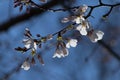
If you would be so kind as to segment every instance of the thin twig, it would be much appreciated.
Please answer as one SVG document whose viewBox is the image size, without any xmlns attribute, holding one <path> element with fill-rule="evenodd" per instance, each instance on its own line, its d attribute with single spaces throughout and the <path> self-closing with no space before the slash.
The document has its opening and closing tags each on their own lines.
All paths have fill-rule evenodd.
<svg viewBox="0 0 120 80">
<path fill-rule="evenodd" d="M 39 10 L 38 8 L 32 9 L 34 8 L 31 9 L 29 14 L 27 13 L 20 15 L 16 17 L 10 18 L 10 19 L 6 21 L 1 24 L 0 25 L 0 32 L 5 31 L 6 31 L 12 27 L 14 27 L 12 26 L 18 23 L 22 22 L 31 18 L 32 17 L 37 16 L 45 12 L 46 11 Z M 47 9 L 57 5 L 60 4 L 60 3 L 54 0 L 53 0 L 41 6 L 44 7 Z M 63 0 L 61 0 L 61 1 L 62 1 Z"/>
</svg>

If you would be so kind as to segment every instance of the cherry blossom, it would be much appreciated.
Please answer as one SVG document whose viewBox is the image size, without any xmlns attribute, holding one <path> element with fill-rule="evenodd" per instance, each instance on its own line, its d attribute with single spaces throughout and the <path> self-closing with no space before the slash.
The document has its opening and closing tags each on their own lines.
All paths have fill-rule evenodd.
<svg viewBox="0 0 120 80">
<path fill-rule="evenodd" d="M 69 52 L 68 53 L 68 49 L 64 48 L 62 49 L 56 49 L 55 54 L 54 52 L 53 58 L 57 57 L 58 58 L 62 58 L 63 57 L 68 56 Z"/>
<path fill-rule="evenodd" d="M 84 4 L 81 6 L 77 9 L 76 8 L 75 14 L 78 15 L 85 15 L 83 14 L 87 11 L 88 7 L 88 6 Z"/>
<path fill-rule="evenodd" d="M 66 49 L 66 44 L 64 42 L 62 38 L 61 33 L 59 33 L 57 39 L 56 51 L 55 52 L 53 56 L 53 58 L 58 57 L 59 58 L 67 56 L 69 53 L 67 47 Z"/>
<path fill-rule="evenodd" d="M 88 35 L 91 41 L 93 42 L 97 42 L 97 41 L 102 39 L 104 34 L 102 31 L 97 30 L 93 30 L 88 34 L 90 35 Z"/>
<path fill-rule="evenodd" d="M 83 22 L 84 21 L 85 21 L 84 17 L 82 16 L 78 16 L 72 20 L 72 22 L 76 22 L 74 23 L 79 24 Z"/>
<path fill-rule="evenodd" d="M 76 27 L 76 31 L 77 29 L 79 31 L 81 35 L 87 35 L 87 31 L 89 28 L 88 22 L 86 21 L 82 21 L 82 24 L 80 24 Z"/>
<path fill-rule="evenodd" d="M 77 41 L 78 43 L 77 39 L 70 39 L 66 45 L 67 48 L 74 47 L 78 46 L 77 45 Z"/>
<path fill-rule="evenodd" d="M 80 16 L 72 16 L 63 18 L 61 22 L 64 23 L 66 23 L 70 21 L 75 22 L 77 24 L 83 23 L 81 22 L 86 20 L 85 19 L 82 15 L 78 15 Z"/>
<path fill-rule="evenodd" d="M 54 39 L 55 35 L 57 35 L 56 40 L 57 40 L 56 47 L 55 51 L 53 55 L 53 58 L 62 58 L 68 56 L 69 54 L 68 48 L 72 47 L 76 47 L 78 42 L 77 39 L 70 39 L 68 40 L 68 36 L 64 37 L 64 34 L 68 31 L 76 30 L 80 32 L 80 34 L 84 36 L 88 36 L 92 42 L 97 42 L 97 41 L 102 39 L 104 34 L 103 32 L 98 30 L 94 30 L 91 26 L 91 25 L 87 19 L 86 15 L 84 15 L 88 8 L 88 6 L 87 5 L 83 5 L 79 7 L 75 7 L 73 11 L 74 11 L 74 15 L 66 17 L 61 20 L 62 23 L 67 23 L 67 22 L 71 23 L 62 29 L 54 33 L 50 34 L 46 35 L 48 36 L 43 36 L 39 34 L 36 35 L 37 39 L 36 37 L 35 39 L 28 28 L 25 29 L 25 34 L 24 32 L 25 39 L 23 39 L 23 41 L 24 47 L 19 47 L 15 48 L 15 50 L 20 51 L 23 53 L 28 51 L 31 50 L 32 57 L 32 59 L 30 55 L 26 60 L 21 66 L 24 70 L 29 70 L 30 68 L 30 64 L 35 64 L 36 62 L 35 58 L 37 58 L 42 65 L 44 65 L 44 62 L 40 54 L 36 53 L 37 51 L 37 47 L 39 47 L 41 51 L 41 49 L 43 44 L 48 42 L 50 40 Z M 20 6 L 20 9 L 21 11 L 24 4 L 28 10 L 30 8 L 28 7 L 34 4 L 32 3 L 31 5 L 31 0 L 14 0 L 15 6 L 15 7 Z M 67 38 L 68 42 L 65 45 L 65 41 Z M 42 2 L 46 2 L 46 0 L 39 0 Z M 72 35 L 71 38 L 72 36 L 78 38 L 79 37 L 75 35 L 75 36 Z M 47 10 L 45 9 L 39 8 L 42 10 Z M 50 47 L 46 47 L 45 50 L 49 48 Z M 52 10 L 53 9 L 48 9 L 48 11 Z M 57 10 L 53 10 L 54 12 Z M 61 8 L 60 10 L 62 10 Z"/>
<path fill-rule="evenodd" d="M 27 39 L 23 39 L 24 46 L 28 49 L 32 49 L 32 51 L 36 51 L 37 49 L 37 45 L 35 41 L 33 40 L 35 39 L 29 38 Z"/>
<path fill-rule="evenodd" d="M 30 64 L 26 61 L 22 64 L 21 68 L 23 68 L 25 70 L 29 70 L 30 68 Z"/>
</svg>

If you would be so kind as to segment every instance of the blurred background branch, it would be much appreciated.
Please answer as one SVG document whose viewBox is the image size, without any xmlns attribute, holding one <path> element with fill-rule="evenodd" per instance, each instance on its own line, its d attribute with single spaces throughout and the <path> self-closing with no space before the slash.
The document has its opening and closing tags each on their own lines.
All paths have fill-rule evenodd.
<svg viewBox="0 0 120 80">
<path fill-rule="evenodd" d="M 10 19 L 6 21 L 1 24 L 0 25 L 0 32 L 5 31 L 7 31 L 9 28 L 14 27 L 12 26 L 18 23 L 22 22 L 31 18 L 32 17 L 37 16 L 47 11 L 40 10 L 39 8 L 32 8 L 34 9 L 30 9 L 30 13 L 25 13 L 16 17 L 10 18 Z M 60 0 L 54 1 L 56 0 L 51 0 L 51 1 L 41 6 L 43 7 L 47 9 L 48 9 L 57 5 L 61 4 L 62 1 L 64 1 L 64 0 Z"/>
</svg>

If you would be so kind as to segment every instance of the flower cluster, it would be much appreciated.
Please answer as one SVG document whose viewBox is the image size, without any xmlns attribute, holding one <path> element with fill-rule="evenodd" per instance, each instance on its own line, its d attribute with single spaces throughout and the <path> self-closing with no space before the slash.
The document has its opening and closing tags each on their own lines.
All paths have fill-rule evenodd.
<svg viewBox="0 0 120 80">
<path fill-rule="evenodd" d="M 96 30 L 91 30 L 88 32 L 88 36 L 92 42 L 97 42 L 97 41 L 102 39 L 104 34 L 102 31 Z"/>
<path fill-rule="evenodd" d="M 24 45 L 23 49 L 22 47 L 18 47 L 14 49 L 23 53 L 23 54 L 28 51 L 31 50 L 31 53 L 32 57 L 27 57 L 23 64 L 22 63 L 21 68 L 25 69 L 23 70 L 28 70 L 30 69 L 30 65 L 33 64 L 35 64 L 35 59 L 37 56 L 37 58 L 43 66 L 44 64 L 44 62 L 42 58 L 38 53 L 37 55 L 37 51 L 38 47 L 41 48 L 42 43 L 44 43 L 49 40 L 53 39 L 53 38 L 52 34 L 50 34 L 44 37 L 40 37 L 42 36 L 39 34 L 35 35 L 39 38 L 37 39 L 33 38 L 32 34 L 31 33 L 27 27 L 25 30 L 24 37 L 25 35 L 25 39 L 22 41 Z M 71 39 L 67 40 L 67 43 L 65 43 L 63 38 L 61 33 L 58 33 L 56 48 L 55 53 L 54 52 L 53 58 L 58 57 L 56 58 L 61 58 L 67 56 L 68 56 L 69 53 L 68 48 L 72 47 L 76 47 L 78 41 L 76 40 L 78 39 Z M 68 27 L 69 28 L 68 26 L 66 29 L 66 31 Z"/>
<path fill-rule="evenodd" d="M 35 60 L 33 56 L 32 58 L 29 57 L 28 56 L 21 66 L 21 68 L 23 68 L 25 70 L 29 70 L 31 65 L 34 65 L 35 64 Z M 42 58 L 38 53 L 36 56 L 41 64 L 44 65 L 44 62 Z"/>
<path fill-rule="evenodd" d="M 45 41 L 45 39 L 43 38 L 39 39 L 41 40 L 35 39 L 34 39 L 31 33 L 27 27 L 25 30 L 24 36 L 25 35 L 26 38 L 22 40 L 24 41 L 22 41 L 24 45 L 23 49 L 22 47 L 19 47 L 15 48 L 15 50 L 20 51 L 23 53 L 28 52 L 26 51 L 31 50 L 31 52 L 32 58 L 28 57 L 27 58 L 23 64 L 22 64 L 21 68 L 23 68 L 25 70 L 29 70 L 30 68 L 30 63 L 33 64 L 35 64 L 35 57 L 37 57 L 37 58 L 43 66 L 44 64 L 44 62 L 42 58 L 39 54 L 36 54 L 38 44 L 40 46 L 42 41 L 46 42 Z M 47 35 L 48 39 L 52 37 L 48 36 Z M 39 33 L 37 36 L 38 37 L 40 37 Z M 47 39 L 47 38 L 46 37 L 46 39 Z M 43 39 L 44 39 L 44 40 L 43 41 Z"/>
<path fill-rule="evenodd" d="M 77 9 L 76 9 L 74 13 L 75 13 L 74 16 L 70 16 L 65 18 L 63 18 L 62 22 L 65 23 L 69 22 L 73 23 L 67 26 L 63 29 L 53 34 L 48 34 L 47 36 L 43 37 L 42 38 L 40 34 L 35 35 L 37 36 L 37 39 L 34 38 L 31 33 L 29 29 L 27 28 L 26 27 L 25 33 L 26 34 L 24 34 L 26 38 L 22 41 L 24 45 L 24 47 L 19 47 L 15 48 L 15 50 L 20 51 L 23 53 L 27 52 L 29 50 L 31 51 L 32 59 L 31 57 L 27 57 L 27 58 L 23 64 L 22 64 L 21 68 L 23 68 L 25 70 L 29 70 L 31 64 L 35 64 L 35 57 L 37 57 L 37 59 L 42 63 L 40 64 L 44 64 L 44 62 L 42 58 L 38 53 L 37 55 L 37 51 L 38 47 L 41 48 L 43 43 L 47 42 L 48 40 L 52 40 L 53 38 L 53 36 L 57 35 L 57 40 L 55 53 L 53 54 L 53 58 L 62 58 L 68 56 L 69 52 L 68 49 L 71 47 L 76 47 L 78 42 L 78 40 L 76 39 L 71 38 L 67 39 L 69 38 L 64 38 L 63 35 L 64 34 L 68 31 L 74 30 L 74 29 L 78 31 L 79 31 L 80 34 L 84 36 L 88 36 L 91 41 L 93 42 L 97 42 L 97 41 L 102 39 L 104 34 L 102 31 L 98 30 L 94 30 L 91 26 L 87 19 L 84 18 L 85 15 L 83 14 L 87 11 L 88 7 L 87 5 L 82 5 L 84 6 L 81 6 Z M 29 2 L 29 0 L 18 0 L 20 1 L 24 1 Z"/>
<path fill-rule="evenodd" d="M 68 40 L 69 41 L 65 44 L 63 37 L 62 37 L 61 33 L 58 33 L 57 42 L 56 50 L 53 56 L 54 59 L 56 57 L 61 58 L 67 56 L 68 56 L 69 53 L 68 48 L 70 48 L 70 45 L 72 47 L 76 47 L 77 45 L 77 40 L 76 39 L 72 39 Z"/>
<path fill-rule="evenodd" d="M 35 7 L 37 5 L 31 0 L 14 0 L 14 7 L 18 7 L 19 5 L 19 9 L 21 12 L 24 6 L 26 7 L 26 12 L 29 12 L 30 11 L 30 7 Z M 40 2 L 46 2 L 46 0 L 40 0 Z"/>
<path fill-rule="evenodd" d="M 84 18 L 85 15 L 83 14 L 87 11 L 88 7 L 87 5 L 83 5 L 81 6 L 77 9 L 75 11 L 75 15 L 73 16 L 71 16 L 63 18 L 62 22 L 65 23 L 71 21 L 75 23 L 75 26 L 74 26 L 76 30 L 77 30 L 81 33 L 80 34 L 84 36 L 88 36 L 92 42 L 97 42 L 97 41 L 102 39 L 104 34 L 103 32 L 98 30 L 94 30 L 90 25 L 88 20 Z"/>
</svg>

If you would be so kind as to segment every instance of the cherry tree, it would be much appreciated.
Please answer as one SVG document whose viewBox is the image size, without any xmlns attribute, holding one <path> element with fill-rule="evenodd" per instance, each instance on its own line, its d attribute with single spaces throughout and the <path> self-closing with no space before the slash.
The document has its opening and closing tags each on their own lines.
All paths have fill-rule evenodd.
<svg viewBox="0 0 120 80">
<path fill-rule="evenodd" d="M 18 44 L 20 45 L 15 46 L 14 50 L 15 54 L 21 53 L 23 54 L 19 54 L 24 56 L 24 57 L 20 63 L 17 67 L 10 72 L 8 77 L 6 77 L 6 75 L 1 78 L 2 80 L 6 79 L 5 80 L 9 79 L 9 76 L 18 70 L 22 70 L 28 71 L 38 64 L 39 61 L 43 66 L 41 67 L 43 68 L 47 65 L 46 58 L 44 58 L 42 52 L 51 50 L 51 44 L 53 48 L 54 46 L 54 50 L 49 53 L 53 55 L 48 55 L 52 60 L 49 61 L 55 60 L 59 58 L 62 60 L 66 59 L 73 54 L 77 56 L 78 55 L 74 53 L 79 53 L 79 51 L 70 51 L 73 50 L 78 50 L 80 44 L 82 46 L 86 46 L 89 41 L 90 46 L 91 45 L 95 45 L 99 44 L 100 47 L 100 45 L 110 53 L 107 55 L 111 55 L 118 61 L 120 61 L 120 57 L 118 53 L 112 49 L 107 42 L 106 38 L 107 30 L 106 32 L 104 27 L 104 29 L 100 28 L 101 29 L 98 28 L 94 25 L 92 20 L 95 19 L 96 21 L 97 14 L 93 15 L 95 10 L 96 10 L 102 7 L 106 9 L 107 8 L 106 13 L 104 10 L 103 12 L 100 16 L 100 20 L 99 21 L 100 25 L 103 23 L 108 23 L 107 21 L 114 10 L 120 6 L 120 2 L 119 1 L 114 3 L 107 3 L 103 0 L 96 0 L 97 4 L 93 5 L 85 4 L 86 1 L 78 0 L 30 0 L 14 0 L 12 4 L 13 4 L 14 9 L 19 10 L 19 16 L 13 17 L 9 20 L 5 22 L 0 24 L 0 31 L 3 32 L 8 30 L 14 25 L 18 23 L 23 22 L 26 20 L 30 19 L 31 17 L 36 16 L 45 12 L 49 14 L 59 14 L 57 13 L 63 14 L 67 14 L 58 19 L 60 25 L 64 26 L 56 31 L 54 31 L 50 28 L 51 24 L 48 24 L 49 27 L 45 30 L 47 30 L 50 32 L 45 34 L 41 34 L 41 28 L 39 28 L 39 32 L 34 31 L 28 26 L 24 25 L 24 27 L 22 31 L 24 31 L 24 35 L 20 36 L 23 38 L 19 43 L 14 42 L 14 44 Z M 92 48 L 87 49 L 87 47 L 81 51 L 85 56 L 86 55 L 85 60 L 85 62 L 87 62 L 91 59 L 95 52 L 92 52 L 88 55 L 85 54 L 87 50 L 91 50 L 95 51 L 95 49 L 99 46 L 95 46 L 92 50 Z M 54 19 L 47 17 L 47 20 L 53 21 L 52 20 Z M 104 62 L 108 60 L 101 58 L 101 62 L 103 60 Z M 59 5 L 63 7 L 55 7 L 54 8 L 55 5 Z M 81 37 L 85 44 L 82 44 Z M 80 5 L 76 5 L 76 3 L 80 3 Z M 55 19 L 54 22 L 58 22 Z M 74 74 L 71 71 L 70 74 Z M 84 4 L 79 2 L 84 2 Z M 44 22 L 47 24 L 47 22 L 43 21 Z M 35 23 L 33 24 L 37 24 L 39 23 Z M 41 25 L 42 23 L 38 24 Z M 100 52 L 100 51 L 101 50 L 97 51 Z M 92 0 L 91 3 L 93 2 Z M 22 15 L 20 14 L 23 13 Z M 50 46 L 47 45 L 49 44 Z M 70 60 L 69 58 L 68 61 Z M 78 64 L 77 67 L 78 69 Z M 76 78 L 79 79 L 81 78 Z"/>
</svg>

